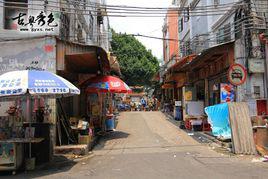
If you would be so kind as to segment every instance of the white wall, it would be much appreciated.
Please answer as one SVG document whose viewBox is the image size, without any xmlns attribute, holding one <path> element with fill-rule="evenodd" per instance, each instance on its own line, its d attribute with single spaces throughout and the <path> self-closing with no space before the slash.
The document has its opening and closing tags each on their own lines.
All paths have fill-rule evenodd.
<svg viewBox="0 0 268 179">
<path fill-rule="evenodd" d="M 92 20 L 93 31 L 91 35 L 88 31 L 90 20 L 90 15 L 85 15 L 86 14 L 79 15 L 74 9 L 74 5 L 66 1 L 62 1 L 61 5 L 59 0 L 48 0 L 48 4 L 47 13 L 54 12 L 54 14 L 58 14 L 58 17 L 60 17 L 60 10 L 59 5 L 67 10 L 65 11 L 71 11 L 67 8 L 72 8 L 71 13 L 67 13 L 70 18 L 70 30 L 69 34 L 70 36 L 70 40 L 76 42 L 78 41 L 77 37 L 78 31 L 77 32 L 78 23 L 82 28 L 82 33 L 85 40 L 85 44 L 90 45 L 98 45 L 97 40 L 98 31 L 97 28 L 97 23 L 96 8 L 92 7 L 96 2 L 107 3 L 103 0 L 87 0 L 88 3 L 86 9 L 87 14 L 92 11 L 93 22 Z M 3 3 L 0 2 L 0 39 L 8 39 L 25 38 L 38 36 L 49 35 L 56 35 L 56 36 L 60 35 L 59 28 L 57 28 L 52 32 L 33 33 L 31 32 L 21 32 L 18 30 L 8 30 L 4 29 L 4 12 Z M 43 0 L 34 1 L 36 0 L 29 0 L 28 11 L 29 14 L 38 14 L 41 10 L 45 11 L 44 10 Z M 108 51 L 109 47 L 108 36 L 109 23 L 107 17 L 104 17 L 104 24 L 102 25 L 101 32 L 104 34 L 102 40 L 101 38 L 103 48 Z M 60 21 L 55 16 L 55 22 L 57 19 L 60 28 Z M 82 4 L 79 8 L 83 8 Z M 48 7 L 50 6 L 56 6 L 54 7 Z M 93 4 L 88 5 L 92 2 Z M 83 21 L 86 22 L 87 23 L 83 23 Z"/>
<path fill-rule="evenodd" d="M 58 35 L 59 33 L 59 28 L 54 28 L 54 31 L 38 32 L 34 32 L 34 33 L 29 31 L 27 32 L 21 32 L 18 30 L 10 30 L 4 29 L 4 7 L 0 7 L 0 39 L 11 39 L 32 37 L 48 35 Z M 45 10 L 44 9 L 43 3 L 45 2 L 40 1 L 28 0 L 28 14 L 32 15 L 36 15 L 40 13 L 40 12 Z M 49 4 L 50 4 L 57 7 L 48 7 L 47 10 L 47 14 L 49 14 L 51 12 L 59 11 L 58 4 L 58 0 L 49 0 Z M 55 21 L 59 22 L 59 18 L 58 20 L 54 15 L 55 20 Z M 0 6 L 4 6 L 4 3 L 0 3 Z"/>
</svg>

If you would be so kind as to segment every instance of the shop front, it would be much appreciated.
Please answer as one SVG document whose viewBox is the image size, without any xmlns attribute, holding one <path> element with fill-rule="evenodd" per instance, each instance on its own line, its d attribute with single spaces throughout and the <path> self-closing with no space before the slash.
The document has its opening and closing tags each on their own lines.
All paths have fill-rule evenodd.
<svg viewBox="0 0 268 179">
<path fill-rule="evenodd" d="M 62 41 L 54 37 L 45 37 L 36 37 L 28 39 L 22 39 L 0 42 L 0 74 L 17 70 L 36 70 L 41 71 L 45 70 L 59 75 L 68 80 L 72 83 L 77 86 L 84 81 L 99 74 L 109 73 L 110 69 L 109 59 L 105 50 L 97 46 L 91 46 Z M 41 107 L 45 107 L 45 114 L 50 117 L 44 116 L 43 129 L 35 130 L 34 136 L 37 137 L 41 135 L 38 131 L 42 131 L 43 135 L 48 139 L 49 147 L 49 157 L 43 155 L 38 159 L 44 158 L 48 159 L 45 162 L 52 160 L 55 145 L 64 145 L 82 143 L 87 145 L 91 142 L 88 138 L 84 138 L 84 134 L 91 136 L 90 121 L 87 115 L 87 100 L 85 90 L 80 87 L 81 95 L 62 99 L 50 99 L 40 100 L 32 99 L 30 104 L 32 109 L 38 109 Z M 4 101 L 0 103 L 1 107 L 0 114 L 1 119 L 9 118 L 9 114 L 5 112 L 12 108 L 13 105 L 19 103 L 13 100 L 13 102 Z M 21 107 L 23 110 L 26 106 L 26 103 L 21 97 Z M 7 150 L 13 146 L 6 146 L 2 151 Z M 9 153 L 15 152 L 15 146 L 14 150 L 9 150 Z M 41 151 L 36 148 L 37 153 Z M 0 120 L 4 123 L 5 120 Z"/>
<path fill-rule="evenodd" d="M 64 125 L 58 117 L 57 142 L 57 150 L 61 151 L 66 145 L 71 144 L 75 145 L 78 144 L 87 146 L 88 149 L 91 148 L 95 140 L 102 130 L 103 128 L 103 120 L 106 114 L 106 107 L 109 101 L 107 94 L 100 93 L 92 94 L 87 92 L 87 81 L 99 75 L 108 74 L 110 73 L 110 64 L 109 57 L 106 51 L 100 47 L 96 46 L 91 46 L 72 43 L 68 43 L 58 40 L 57 41 L 57 73 L 69 80 L 80 88 L 81 92 L 80 96 L 67 98 L 57 102 L 62 104 L 61 105 L 66 117 L 65 121 L 71 130 L 67 133 L 64 129 Z M 73 136 L 74 140 L 69 140 L 70 136 Z M 113 59 L 113 63 L 117 62 Z"/>
<path fill-rule="evenodd" d="M 0 77 L 1 84 L 1 94 L 0 92 L 1 108 L 2 114 L 0 119 L 0 152 L 0 170 L 16 170 L 23 166 L 27 169 L 30 170 L 34 169 L 35 165 L 45 163 L 50 161 L 52 157 L 52 151 L 53 147 L 52 140 L 50 135 L 51 125 L 49 122 L 50 112 L 48 108 L 47 101 L 50 98 L 54 98 L 66 96 L 79 95 L 79 89 L 61 77 L 47 71 L 27 70 L 21 71 L 14 71 L 2 74 Z"/>
<path fill-rule="evenodd" d="M 192 93 L 189 92 L 185 94 L 185 90 L 187 85 L 187 71 L 186 66 L 192 61 L 195 56 L 196 55 L 190 55 L 181 59 L 172 66 L 169 70 L 172 74 L 172 75 L 170 78 L 174 84 L 173 100 L 174 118 L 177 120 L 182 120 L 185 116 L 185 105 L 187 100 L 189 100 L 189 98 L 192 98 Z M 186 88 L 189 89 L 189 87 Z"/>
<path fill-rule="evenodd" d="M 0 103 L 0 121 L 1 125 L 0 138 L 3 141 L 9 139 L 10 142 L 2 142 L 0 147 L 1 155 L 0 159 L 1 169 L 15 170 L 24 163 L 24 153 L 28 158 L 29 150 L 29 145 L 24 145 L 27 144 L 32 143 L 32 156 L 37 156 L 36 164 L 39 164 L 51 161 L 53 152 L 53 133 L 49 132 L 53 130 L 53 125 L 55 121 L 55 99 L 33 98 L 28 104 L 25 96 L 14 99 L 3 99 Z M 56 39 L 43 37 L 44 38 L 34 38 L 26 40 L 22 40 L 4 41 L 0 42 L 0 75 L 1 75 L 7 72 L 19 70 L 45 70 L 56 74 L 56 53 L 55 49 Z M 29 130 L 26 136 L 26 128 L 29 129 L 29 121 L 25 121 L 26 117 L 26 108 L 27 104 L 31 110 L 31 115 L 33 119 L 32 127 L 34 127 L 35 131 L 33 136 L 36 140 L 30 140 L 26 138 L 29 136 Z M 4 84 L 2 81 L 1 86 L 1 91 Z"/>
<path fill-rule="evenodd" d="M 185 72 L 186 76 L 186 80 L 182 88 L 182 94 L 183 100 L 182 104 L 183 112 L 183 119 L 184 119 L 186 128 L 191 129 L 193 126 L 198 125 L 200 130 L 203 128 L 207 130 L 206 126 L 207 124 L 206 116 L 203 109 L 207 106 L 218 104 L 228 101 L 234 100 L 234 87 L 228 82 L 227 73 L 229 66 L 233 64 L 234 58 L 234 46 L 233 42 L 210 48 L 204 51 L 199 55 L 192 58 L 187 64 L 181 65 L 177 67 L 176 71 L 181 71 Z"/>
<path fill-rule="evenodd" d="M 171 115 L 173 115 L 174 92 L 174 83 L 173 81 L 171 82 L 167 82 L 165 83 L 161 86 L 162 90 L 163 98 L 162 103 L 162 107 L 165 113 L 167 113 Z"/>
</svg>

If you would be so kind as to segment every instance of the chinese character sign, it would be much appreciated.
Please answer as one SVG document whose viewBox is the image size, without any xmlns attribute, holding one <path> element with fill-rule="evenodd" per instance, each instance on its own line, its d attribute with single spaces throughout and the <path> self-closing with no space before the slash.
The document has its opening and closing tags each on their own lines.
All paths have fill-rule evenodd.
<svg viewBox="0 0 268 179">
<path fill-rule="evenodd" d="M 41 11 L 38 14 L 34 15 L 29 15 L 25 13 L 22 13 L 22 12 L 18 14 L 14 17 L 12 19 L 15 24 L 17 24 L 18 30 L 20 30 L 22 32 L 52 32 L 56 29 L 55 28 L 59 26 L 58 20 L 55 17 L 54 13 L 51 12 L 47 14 L 45 12 Z"/>
</svg>

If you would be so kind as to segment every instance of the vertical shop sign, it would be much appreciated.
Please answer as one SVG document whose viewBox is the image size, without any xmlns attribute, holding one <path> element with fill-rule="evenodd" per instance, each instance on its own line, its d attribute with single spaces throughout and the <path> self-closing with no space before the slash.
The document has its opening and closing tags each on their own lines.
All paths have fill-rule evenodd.
<svg viewBox="0 0 268 179">
<path fill-rule="evenodd" d="M 221 103 L 232 102 L 234 102 L 235 96 L 234 86 L 232 84 L 222 83 L 220 85 L 220 93 Z"/>
</svg>

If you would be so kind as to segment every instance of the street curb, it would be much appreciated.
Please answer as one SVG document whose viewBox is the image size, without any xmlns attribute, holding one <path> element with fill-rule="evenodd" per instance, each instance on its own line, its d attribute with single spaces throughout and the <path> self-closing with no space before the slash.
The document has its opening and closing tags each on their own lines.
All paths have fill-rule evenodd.
<svg viewBox="0 0 268 179">
<path fill-rule="evenodd" d="M 82 157 L 73 159 L 74 162 L 81 162 L 81 161 L 89 159 L 95 157 L 93 156 L 97 156 L 93 153 L 95 152 L 88 152 L 91 154 L 88 154 Z"/>
</svg>

